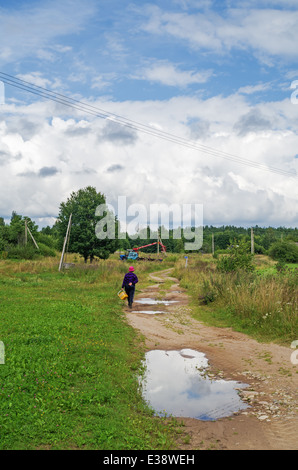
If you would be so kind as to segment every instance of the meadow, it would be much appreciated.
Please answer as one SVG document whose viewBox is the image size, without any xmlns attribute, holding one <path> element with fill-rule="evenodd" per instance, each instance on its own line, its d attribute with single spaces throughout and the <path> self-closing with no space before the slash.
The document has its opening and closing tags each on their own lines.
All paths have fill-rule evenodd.
<svg viewBox="0 0 298 470">
<path fill-rule="evenodd" d="M 143 341 L 127 323 L 123 311 L 123 302 L 117 297 L 127 265 L 117 260 L 100 261 L 92 266 L 78 262 L 74 268 L 58 272 L 59 259 L 55 258 L 33 261 L 0 260 L 0 292 L 1 320 L 0 339 L 5 345 L 5 363 L 0 365 L 0 450 L 57 449 L 173 449 L 177 426 L 176 420 L 163 420 L 155 417 L 151 409 L 142 400 L 139 387 L 144 349 Z M 139 281 L 145 280 L 147 270 L 159 270 L 162 263 L 146 263 L 138 268 Z"/>
<path fill-rule="evenodd" d="M 218 260 L 211 255 L 197 255 L 189 258 L 187 270 L 182 259 L 177 263 L 173 274 L 180 280 L 180 285 L 185 288 L 191 296 L 194 317 L 210 325 L 233 328 L 249 335 L 260 341 L 270 341 L 289 346 L 293 340 L 297 340 L 298 328 L 298 271 L 297 264 L 280 264 L 263 255 L 254 255 L 252 262 L 252 270 L 248 271 L 239 269 L 232 272 L 223 272 L 217 269 Z"/>
</svg>

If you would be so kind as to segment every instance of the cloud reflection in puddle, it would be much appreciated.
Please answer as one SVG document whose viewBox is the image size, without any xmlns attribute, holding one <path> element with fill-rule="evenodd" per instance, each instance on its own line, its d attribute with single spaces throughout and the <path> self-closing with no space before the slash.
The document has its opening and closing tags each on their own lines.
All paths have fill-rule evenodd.
<svg viewBox="0 0 298 470">
<path fill-rule="evenodd" d="M 159 416 L 165 416 L 188 417 L 210 421 L 229 416 L 249 406 L 240 399 L 236 389 L 243 388 L 247 385 L 235 381 L 213 380 L 206 375 L 206 369 L 208 365 L 208 361 L 204 354 L 190 349 L 184 349 L 180 351 L 165 351 L 155 350 L 147 353 L 145 359 L 146 371 L 142 383 L 142 392 L 145 399 Z"/>
</svg>

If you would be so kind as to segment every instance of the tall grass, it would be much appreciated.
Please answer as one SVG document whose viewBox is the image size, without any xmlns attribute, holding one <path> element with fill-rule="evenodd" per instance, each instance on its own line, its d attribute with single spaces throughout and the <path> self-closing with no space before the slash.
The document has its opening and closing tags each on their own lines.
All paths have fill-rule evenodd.
<svg viewBox="0 0 298 470">
<path fill-rule="evenodd" d="M 257 269 L 253 272 L 238 271 L 231 273 L 224 273 L 217 271 L 215 262 L 210 257 L 204 258 L 194 258 L 187 270 L 180 264 L 176 269 L 176 275 L 180 280 L 181 286 L 187 288 L 191 293 L 199 314 L 210 321 L 233 326 L 242 331 L 247 332 L 260 339 L 278 341 L 287 344 L 296 338 L 298 329 L 297 317 L 298 307 L 297 272 L 291 270 L 280 273 L 272 269 L 271 262 L 268 270 L 268 264 L 264 262 L 265 269 Z"/>
</svg>

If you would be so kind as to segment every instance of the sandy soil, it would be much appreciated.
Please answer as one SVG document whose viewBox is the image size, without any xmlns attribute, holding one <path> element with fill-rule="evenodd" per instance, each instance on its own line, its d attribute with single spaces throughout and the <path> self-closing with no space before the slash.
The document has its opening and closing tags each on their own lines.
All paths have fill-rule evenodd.
<svg viewBox="0 0 298 470">
<path fill-rule="evenodd" d="M 209 327 L 191 317 L 187 294 L 181 289 L 177 280 L 171 276 L 171 269 L 150 275 L 150 285 L 137 293 L 135 300 L 149 298 L 179 301 L 171 305 L 155 307 L 134 303 L 132 310 L 125 308 L 128 322 L 145 337 L 145 342 L 147 350 L 179 350 L 183 348 L 189 348 L 205 353 L 210 367 L 208 374 L 228 380 L 236 380 L 249 385 L 240 394 L 250 407 L 231 416 L 214 421 L 202 421 L 190 418 L 176 418 L 184 422 L 183 432 L 176 449 L 190 450 L 207 449 L 247 450 L 296 450 L 298 446 L 298 417 L 297 412 L 298 368 L 291 361 L 292 348 L 271 344 L 259 343 L 247 336 L 229 329 Z M 168 279 L 172 280 L 171 288 L 164 292 L 163 283 Z M 145 310 L 150 311 L 155 309 L 165 312 L 156 314 L 140 313 Z"/>
</svg>

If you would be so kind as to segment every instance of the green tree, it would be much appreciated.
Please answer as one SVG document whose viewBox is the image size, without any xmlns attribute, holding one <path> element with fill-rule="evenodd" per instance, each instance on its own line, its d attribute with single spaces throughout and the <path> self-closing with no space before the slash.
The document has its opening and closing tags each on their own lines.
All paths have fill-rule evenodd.
<svg viewBox="0 0 298 470">
<path fill-rule="evenodd" d="M 66 202 L 61 203 L 58 217 L 55 225 L 59 235 L 59 248 L 61 249 L 66 235 L 68 223 L 71 213 L 72 215 L 68 251 L 81 254 L 84 258 L 86 263 L 89 257 L 91 263 L 95 256 L 104 259 L 108 258 L 110 253 L 113 253 L 117 247 L 117 241 L 118 223 L 117 219 L 112 213 L 107 210 L 98 215 L 98 207 L 102 208 L 106 201 L 105 196 L 97 191 L 94 187 L 89 186 L 72 193 Z M 109 222 L 114 224 L 114 238 L 111 237 L 111 233 L 107 233 L 106 238 L 100 238 L 97 228 L 99 223 L 106 221 L 109 216 Z"/>
<path fill-rule="evenodd" d="M 230 244 L 230 234 L 228 233 L 219 233 L 214 235 L 214 241 L 216 249 L 226 249 Z"/>
<path fill-rule="evenodd" d="M 27 222 L 27 226 L 30 230 L 33 236 L 35 237 L 37 233 L 38 227 L 30 218 L 26 216 L 22 216 L 13 211 L 12 214 L 10 224 L 8 228 L 7 235 L 7 240 L 10 244 L 15 245 L 23 245 L 25 242 L 25 221 Z"/>
<path fill-rule="evenodd" d="M 4 250 L 5 244 L 5 235 L 6 229 L 4 219 L 3 217 L 0 217 L 0 252 Z"/>
</svg>

